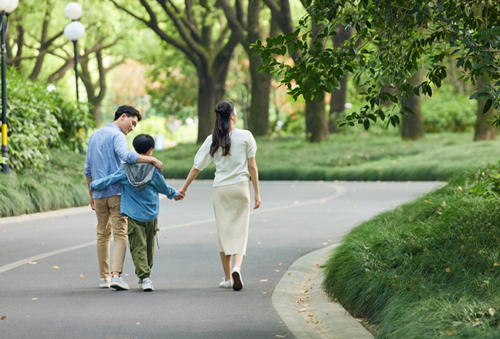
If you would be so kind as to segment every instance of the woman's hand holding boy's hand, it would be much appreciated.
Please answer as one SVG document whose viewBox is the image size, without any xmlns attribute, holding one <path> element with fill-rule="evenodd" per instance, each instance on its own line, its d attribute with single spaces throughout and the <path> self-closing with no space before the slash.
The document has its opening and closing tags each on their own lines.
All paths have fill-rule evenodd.
<svg viewBox="0 0 500 339">
<path fill-rule="evenodd" d="M 179 193 L 179 195 L 173 199 L 176 201 L 179 201 L 184 199 L 186 194 L 186 191 L 182 189 L 181 189 L 178 191 Z"/>
</svg>

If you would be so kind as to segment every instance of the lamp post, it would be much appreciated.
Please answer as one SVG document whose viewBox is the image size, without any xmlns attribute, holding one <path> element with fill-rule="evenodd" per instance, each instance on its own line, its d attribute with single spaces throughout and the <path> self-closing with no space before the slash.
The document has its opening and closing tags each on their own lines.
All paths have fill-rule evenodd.
<svg viewBox="0 0 500 339">
<path fill-rule="evenodd" d="M 82 8 L 77 2 L 71 2 L 66 5 L 65 10 L 65 15 L 73 21 L 67 25 L 64 30 L 64 33 L 67 39 L 73 42 L 74 48 L 74 64 L 76 83 L 76 92 L 77 102 L 79 101 L 78 80 L 78 71 L 77 67 L 78 63 L 77 42 L 85 33 L 85 27 L 78 21 L 82 15 Z"/>
<path fill-rule="evenodd" d="M 2 152 L 2 156 L 6 159 L 6 163 L 2 165 L 3 173 L 8 174 L 10 173 L 8 146 L 7 105 L 6 80 L 6 42 L 5 38 L 8 22 L 8 16 L 18 7 L 18 0 L 0 0 L 1 22 L 1 90 L 2 112 L 2 125 L 1 129 L 2 135 L 2 144 L 1 148 Z"/>
</svg>

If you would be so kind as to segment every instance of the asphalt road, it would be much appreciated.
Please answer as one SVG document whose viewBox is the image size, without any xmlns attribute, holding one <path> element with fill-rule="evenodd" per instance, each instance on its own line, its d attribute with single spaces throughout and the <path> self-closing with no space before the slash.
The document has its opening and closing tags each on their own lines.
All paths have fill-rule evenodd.
<svg viewBox="0 0 500 339">
<path fill-rule="evenodd" d="M 274 338 L 278 335 L 294 338 L 273 307 L 271 300 L 272 291 L 290 264 L 306 253 L 340 241 L 343 235 L 359 223 L 381 212 L 413 199 L 441 184 L 432 182 L 261 182 L 262 207 L 251 215 L 248 250 L 242 271 L 245 288 L 239 292 L 218 288 L 223 273 L 219 257 L 216 231 L 213 217 L 211 181 L 196 181 L 191 187 L 185 200 L 180 202 L 161 199 L 159 246 L 156 250 L 151 277 L 155 287 L 155 292 L 147 293 L 137 289 L 137 280 L 130 254 L 127 253 L 124 271 L 125 278 L 132 290 L 119 292 L 112 289 L 100 289 L 95 240 L 96 217 L 89 207 L 11 219 L 0 219 L 0 319 L 0 338 L 160 338 L 247 339 Z M 182 181 L 170 180 L 171 185 L 179 188 Z"/>
</svg>

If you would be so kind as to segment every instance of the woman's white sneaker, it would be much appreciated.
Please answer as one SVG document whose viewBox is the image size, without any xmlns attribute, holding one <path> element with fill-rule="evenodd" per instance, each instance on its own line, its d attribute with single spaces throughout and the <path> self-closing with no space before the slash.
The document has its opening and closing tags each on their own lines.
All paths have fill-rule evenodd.
<svg viewBox="0 0 500 339">
<path fill-rule="evenodd" d="M 241 274 L 238 268 L 234 267 L 232 271 L 233 289 L 233 290 L 238 291 L 242 289 L 243 289 L 244 285 L 242 279 Z"/>
<path fill-rule="evenodd" d="M 233 286 L 233 280 L 231 279 L 226 281 L 224 277 L 223 280 L 220 284 L 220 287 L 223 288 L 232 288 Z"/>
</svg>

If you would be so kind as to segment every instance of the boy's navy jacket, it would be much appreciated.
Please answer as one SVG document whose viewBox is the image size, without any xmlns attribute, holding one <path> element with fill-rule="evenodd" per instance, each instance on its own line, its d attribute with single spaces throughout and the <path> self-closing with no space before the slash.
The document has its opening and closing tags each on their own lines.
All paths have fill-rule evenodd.
<svg viewBox="0 0 500 339">
<path fill-rule="evenodd" d="M 153 164 L 137 163 L 135 164 L 122 164 L 120 168 L 113 174 L 91 182 L 90 190 L 101 190 L 111 185 L 118 183 L 122 185 L 121 192 L 121 200 L 120 211 L 121 215 L 126 216 L 138 221 L 145 222 L 150 222 L 157 219 L 159 211 L 159 200 L 158 193 L 161 193 L 172 199 L 178 196 L 179 192 L 166 183 L 161 173 Z"/>
</svg>

